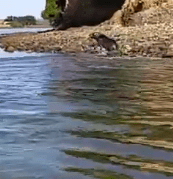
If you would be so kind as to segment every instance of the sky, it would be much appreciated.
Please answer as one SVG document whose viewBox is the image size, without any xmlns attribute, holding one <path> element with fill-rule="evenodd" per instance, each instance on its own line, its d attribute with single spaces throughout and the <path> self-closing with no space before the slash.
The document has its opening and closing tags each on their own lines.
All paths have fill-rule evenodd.
<svg viewBox="0 0 173 179">
<path fill-rule="evenodd" d="M 44 10 L 46 2 L 46 0 L 0 0 L 0 19 L 4 19 L 8 16 L 19 16 L 32 15 L 36 17 L 37 19 L 40 18 L 41 18 L 41 11 Z"/>
</svg>

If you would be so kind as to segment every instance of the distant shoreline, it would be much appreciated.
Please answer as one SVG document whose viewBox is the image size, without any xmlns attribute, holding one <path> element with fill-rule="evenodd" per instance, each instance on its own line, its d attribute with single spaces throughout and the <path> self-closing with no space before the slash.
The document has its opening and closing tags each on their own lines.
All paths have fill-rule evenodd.
<svg viewBox="0 0 173 179">
<path fill-rule="evenodd" d="M 35 25 L 30 25 L 22 27 L 13 27 L 9 25 L 1 23 L 5 20 L 0 20 L 0 29 L 4 29 L 19 28 L 51 28 L 51 27 L 48 20 L 37 20 L 37 24 Z"/>
</svg>

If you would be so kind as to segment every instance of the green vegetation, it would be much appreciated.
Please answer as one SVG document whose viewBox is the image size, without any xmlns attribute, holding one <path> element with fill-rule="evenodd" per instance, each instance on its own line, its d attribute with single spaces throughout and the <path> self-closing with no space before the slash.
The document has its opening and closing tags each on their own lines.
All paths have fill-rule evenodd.
<svg viewBox="0 0 173 179">
<path fill-rule="evenodd" d="M 15 22 L 10 22 L 9 25 L 14 28 L 17 28 L 24 27 L 23 24 L 17 21 L 13 21 Z"/>
<path fill-rule="evenodd" d="M 11 25 L 11 27 L 23 27 L 27 25 L 36 25 L 36 20 L 34 16 L 22 16 L 18 17 L 14 16 L 8 16 L 4 21 L 8 22 L 9 25 Z"/>
<path fill-rule="evenodd" d="M 82 174 L 85 175 L 91 176 L 95 178 L 102 179 L 116 179 L 114 178 L 119 179 L 132 179 L 132 178 L 122 174 L 119 174 L 115 172 L 108 170 L 98 170 L 90 169 L 74 168 L 70 167 L 66 169 L 65 170 L 65 171 L 72 172 L 77 172 Z"/>
<path fill-rule="evenodd" d="M 46 6 L 44 11 L 42 11 L 41 16 L 43 19 L 49 19 L 50 21 L 56 17 L 59 16 L 60 11 L 60 7 L 57 7 L 56 2 L 56 0 L 46 0 Z"/>
<path fill-rule="evenodd" d="M 120 155 L 116 155 L 103 153 L 99 153 L 90 151 L 80 150 L 64 150 L 65 154 L 78 158 L 82 158 L 105 164 L 108 163 L 114 165 L 122 165 L 128 168 L 131 168 L 142 171 L 154 172 L 163 173 L 167 175 L 173 175 L 173 163 L 171 162 L 166 162 L 159 160 L 154 160 L 142 158 L 139 156 L 134 155 L 130 155 L 125 157 Z M 92 175 L 96 178 L 105 179 L 110 177 L 115 178 L 121 178 L 123 179 L 128 177 L 120 174 L 107 172 L 104 172 L 104 170 L 100 170 L 103 172 L 96 176 L 97 170 L 92 169 L 92 171 L 91 173 L 91 169 L 73 168 L 67 168 L 64 170 L 74 172 L 79 172 L 85 175 Z M 83 171 L 86 170 L 85 172 Z"/>
</svg>

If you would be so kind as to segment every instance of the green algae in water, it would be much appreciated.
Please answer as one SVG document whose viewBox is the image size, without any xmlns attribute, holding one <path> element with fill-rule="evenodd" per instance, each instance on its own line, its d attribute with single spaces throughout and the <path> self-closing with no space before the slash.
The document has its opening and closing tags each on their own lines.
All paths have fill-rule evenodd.
<svg viewBox="0 0 173 179">
<path fill-rule="evenodd" d="M 131 135 L 130 133 L 122 134 L 117 132 L 113 132 L 97 131 L 85 131 L 81 130 L 79 131 L 67 131 L 72 135 L 74 135 L 80 137 L 91 138 L 104 139 L 109 140 L 115 142 L 115 141 L 120 142 L 122 142 L 122 139 L 127 139 L 131 137 L 137 137 L 142 135 L 137 134 L 133 134 Z M 147 135 L 143 135 L 144 138 Z"/>
<path fill-rule="evenodd" d="M 123 157 L 119 155 L 114 155 L 110 154 L 100 153 L 89 151 L 71 150 L 65 150 L 64 152 L 68 155 L 70 155 L 77 158 L 83 158 L 91 160 L 96 162 L 103 163 L 103 164 L 108 163 L 116 165 L 123 165 L 126 167 L 135 169 L 141 171 L 147 171 L 154 172 L 163 173 L 166 175 L 172 176 L 173 174 L 173 163 L 169 162 L 162 162 L 164 161 L 146 159 L 139 157 L 135 155 L 130 155 L 127 157 Z"/>
<path fill-rule="evenodd" d="M 118 174 L 118 173 L 107 170 L 98 170 L 90 169 L 76 168 L 68 167 L 70 168 L 66 168 L 65 171 L 72 172 L 77 172 L 82 174 L 85 175 L 91 176 L 95 178 L 102 179 L 116 179 L 114 178 L 119 179 L 133 179 L 130 177 L 122 174 Z"/>
<path fill-rule="evenodd" d="M 109 125 L 117 124 L 119 121 L 118 122 L 119 117 L 117 115 L 106 112 L 106 114 L 100 114 L 100 110 L 99 113 L 97 113 L 94 111 L 82 111 L 80 112 L 62 113 L 60 114 L 66 117 L 72 117 L 70 118 L 86 121 L 92 121 L 94 123 L 101 123 Z"/>
</svg>

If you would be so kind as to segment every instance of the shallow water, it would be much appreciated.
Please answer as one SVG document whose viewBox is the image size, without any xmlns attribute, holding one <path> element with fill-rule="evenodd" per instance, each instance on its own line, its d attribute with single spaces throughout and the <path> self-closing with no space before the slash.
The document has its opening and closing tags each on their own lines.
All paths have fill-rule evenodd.
<svg viewBox="0 0 173 179">
<path fill-rule="evenodd" d="M 0 35 L 4 34 L 2 35 L 6 34 L 19 33 L 32 32 L 33 33 L 39 31 L 44 31 L 52 28 L 13 28 L 15 29 L 11 28 L 3 28 L 5 29 L 1 28 L 0 29 Z"/>
<path fill-rule="evenodd" d="M 51 179 L 58 178 L 83 178 L 117 178 L 128 179 L 132 178 L 137 179 L 162 179 L 173 178 L 173 120 L 172 116 L 173 106 L 173 93 L 172 86 L 173 64 L 172 60 L 130 59 L 115 59 L 111 60 L 101 59 L 95 59 L 91 56 L 71 56 L 59 54 L 46 54 L 7 53 L 0 50 L 0 178 L 5 179 L 47 178 Z"/>
</svg>

